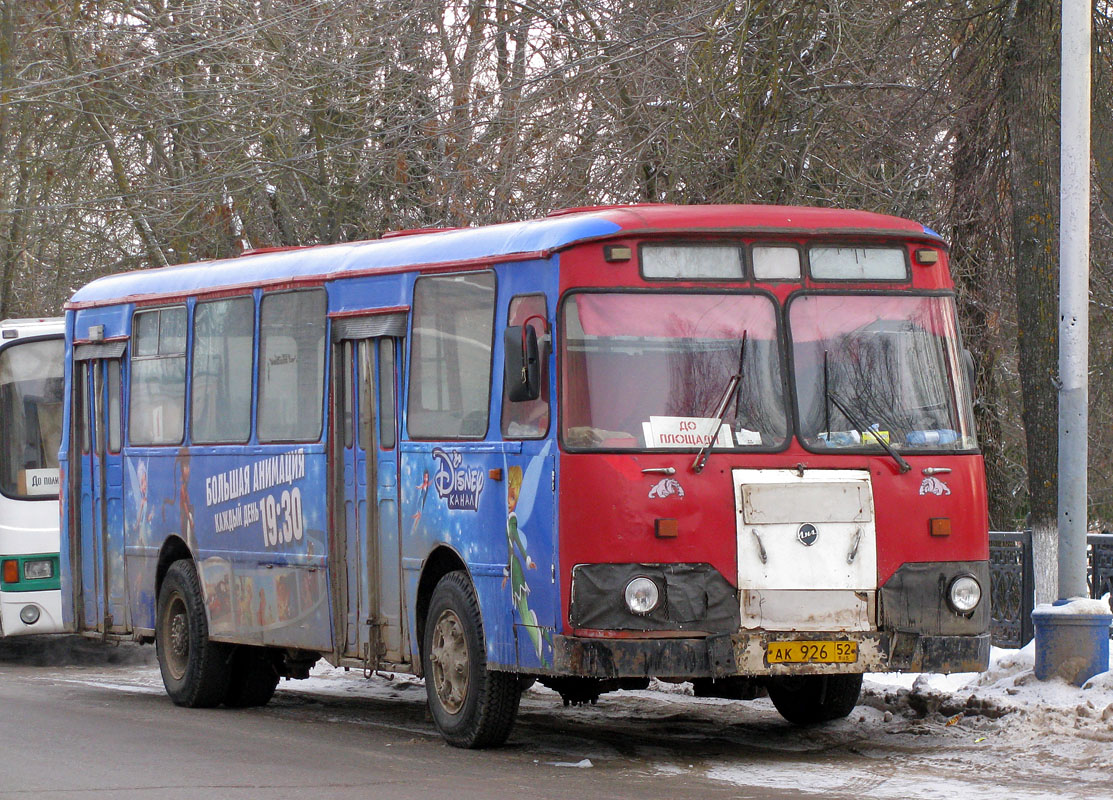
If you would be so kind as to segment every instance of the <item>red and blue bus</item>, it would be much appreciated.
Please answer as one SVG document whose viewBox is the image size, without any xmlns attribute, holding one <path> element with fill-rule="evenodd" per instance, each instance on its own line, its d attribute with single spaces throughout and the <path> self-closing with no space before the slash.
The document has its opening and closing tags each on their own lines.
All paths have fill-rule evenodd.
<svg viewBox="0 0 1113 800">
<path fill-rule="evenodd" d="M 58 453 L 63 421 L 63 320 L 55 319 L 13 319 L 0 322 L 0 634 L 5 636 L 62 631 L 59 555 L 59 476 Z"/>
<path fill-rule="evenodd" d="M 304 677 L 315 662 L 422 674 L 435 726 L 452 745 L 478 747 L 502 743 L 511 731 L 522 688 L 537 679 L 575 704 L 656 679 L 691 682 L 697 694 L 749 698 L 766 691 L 783 717 L 803 725 L 846 716 L 869 671 L 973 671 L 988 665 L 988 535 L 983 466 L 972 424 L 969 359 L 961 345 L 946 245 L 934 231 L 907 220 L 866 212 L 779 207 L 641 205 L 568 210 L 543 219 L 465 229 L 404 232 L 373 241 L 273 251 L 101 278 L 79 290 L 67 305 L 63 588 L 73 630 L 154 642 L 168 695 L 182 706 L 264 705 L 281 677 Z"/>
</svg>

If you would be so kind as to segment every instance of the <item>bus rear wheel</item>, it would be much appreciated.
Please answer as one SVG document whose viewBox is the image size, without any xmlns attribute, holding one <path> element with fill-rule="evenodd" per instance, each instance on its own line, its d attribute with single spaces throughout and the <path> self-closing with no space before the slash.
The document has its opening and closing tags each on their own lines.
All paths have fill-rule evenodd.
<svg viewBox="0 0 1113 800">
<path fill-rule="evenodd" d="M 209 640 L 203 597 L 195 566 L 191 560 L 183 559 L 172 563 L 165 577 L 158 596 L 155 639 L 160 669 L 167 693 L 176 705 L 196 708 L 217 706 L 225 699 L 230 677 L 230 646 Z"/>
<path fill-rule="evenodd" d="M 497 746 L 505 742 L 514 723 L 520 700 L 520 687 L 517 674 L 487 670 L 482 622 L 477 598 L 469 579 L 461 570 L 444 575 L 433 591 L 423 637 L 422 657 L 429 708 L 439 731 L 448 743 L 456 747 L 477 748 Z"/>
<path fill-rule="evenodd" d="M 768 694 L 776 709 L 787 721 L 800 725 L 812 725 L 843 718 L 850 714 L 857 703 L 860 694 L 863 678 L 862 674 L 841 674 L 835 675 L 787 676 L 770 679 L 767 685 Z"/>
<path fill-rule="evenodd" d="M 273 654 L 267 648 L 242 645 L 235 648 L 230 661 L 230 675 L 227 689 L 223 702 L 228 708 L 244 708 L 265 706 L 273 696 L 279 680 L 279 675 Z"/>
</svg>

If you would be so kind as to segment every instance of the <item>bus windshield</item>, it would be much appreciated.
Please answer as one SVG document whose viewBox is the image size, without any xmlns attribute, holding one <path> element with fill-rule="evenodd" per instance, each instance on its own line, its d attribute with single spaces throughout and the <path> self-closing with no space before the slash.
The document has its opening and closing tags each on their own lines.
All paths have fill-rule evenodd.
<svg viewBox="0 0 1113 800">
<path fill-rule="evenodd" d="M 62 420 L 63 376 L 63 339 L 57 338 L 13 344 L 0 351 L 0 492 L 12 498 L 56 498 L 58 494 L 58 457 Z"/>
<path fill-rule="evenodd" d="M 962 368 L 954 303 L 951 297 L 817 294 L 798 297 L 790 303 L 789 323 L 800 425 L 799 436 L 806 446 L 820 449 L 854 447 L 880 448 L 883 441 L 897 450 L 964 450 L 976 448 L 968 386 Z"/>
<path fill-rule="evenodd" d="M 770 296 L 751 294 L 635 293 L 577 293 L 565 300 L 562 318 L 562 370 L 563 438 L 571 449 L 697 449 L 710 442 L 716 449 L 779 448 L 788 436 L 775 304 Z M 743 375 L 731 397 L 725 397 L 734 375 Z"/>
</svg>

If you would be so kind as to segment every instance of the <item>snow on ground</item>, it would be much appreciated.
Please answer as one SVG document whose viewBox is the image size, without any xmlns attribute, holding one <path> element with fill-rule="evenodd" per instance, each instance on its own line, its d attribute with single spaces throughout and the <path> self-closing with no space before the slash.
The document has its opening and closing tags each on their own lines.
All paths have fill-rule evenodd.
<svg viewBox="0 0 1113 800">
<path fill-rule="evenodd" d="M 557 694 L 537 684 L 523 694 L 522 712 L 511 744 L 541 767 L 608 770 L 619 767 L 649 774 L 662 781 L 709 781 L 759 793 L 791 789 L 800 797 L 944 800 L 999 800 L 1004 793 L 1012 800 L 1044 800 L 1105 795 L 1113 760 L 1113 672 L 1100 673 L 1079 689 L 1059 679 L 1040 682 L 1034 678 L 1034 646 L 1018 650 L 993 649 L 988 672 L 951 675 L 878 674 L 867 676 L 860 702 L 848 719 L 805 730 L 783 722 L 767 698 L 746 702 L 694 697 L 690 685 L 653 682 L 648 690 L 603 694 L 597 706 L 564 709 Z M 373 674 L 369 678 L 320 663 L 308 681 L 282 683 L 288 693 L 386 698 L 424 704 L 424 686 L 413 676 Z"/>
<path fill-rule="evenodd" d="M 863 696 L 865 704 L 883 708 L 895 713 L 910 709 L 921 714 L 934 712 L 949 715 L 1001 717 L 1013 714 L 1015 722 L 1038 732 L 1069 731 L 1100 741 L 1113 741 L 1113 672 L 1107 671 L 1094 676 L 1080 689 L 1059 678 L 1039 682 L 1034 676 L 1035 642 L 1031 642 L 1021 650 L 992 648 L 990 668 L 985 672 L 947 675 L 925 674 L 880 674 L 867 676 Z"/>
<path fill-rule="evenodd" d="M 1010 715 L 1010 727 L 1029 728 L 1034 735 L 1051 732 L 1067 732 L 1090 739 L 1113 742 L 1113 671 L 1097 674 L 1080 689 L 1059 678 L 1039 682 L 1034 676 L 1034 643 L 1020 650 L 992 648 L 990 668 L 986 672 L 951 674 L 883 673 L 866 675 L 861 701 L 852 716 L 873 709 L 889 717 L 924 718 L 939 715 L 952 725 L 965 718 L 999 719 Z M 410 675 L 381 673 L 367 674 L 330 666 L 324 660 L 315 665 L 309 680 L 284 682 L 279 689 L 330 695 L 352 695 L 396 698 L 417 694 L 424 698 L 423 681 Z M 671 706 L 681 702 L 701 706 L 734 705 L 734 701 L 693 697 L 690 684 L 672 684 L 654 681 L 647 691 L 604 694 L 600 701 L 619 698 L 644 701 L 634 703 L 641 711 L 649 700 Z M 525 693 L 523 701 L 527 706 L 555 701 L 556 693 L 537 684 Z"/>
</svg>

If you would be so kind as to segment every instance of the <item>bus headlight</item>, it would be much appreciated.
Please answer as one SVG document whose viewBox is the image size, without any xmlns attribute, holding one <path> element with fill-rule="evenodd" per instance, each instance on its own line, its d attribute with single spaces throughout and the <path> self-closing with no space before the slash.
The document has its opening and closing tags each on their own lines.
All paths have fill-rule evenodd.
<svg viewBox="0 0 1113 800">
<path fill-rule="evenodd" d="M 977 606 L 981 600 L 982 590 L 978 581 L 971 574 L 957 576 L 949 585 L 947 598 L 949 604 L 954 611 L 962 615 L 970 614 Z"/>
<path fill-rule="evenodd" d="M 634 578 L 627 583 L 624 594 L 628 609 L 633 613 L 639 615 L 646 615 L 650 613 L 658 606 L 660 599 L 660 592 L 655 582 L 644 576 Z"/>
<path fill-rule="evenodd" d="M 29 626 L 32 625 L 38 621 L 40 617 L 40 611 L 38 607 L 34 605 L 27 605 L 20 610 L 19 617 L 24 624 Z"/>
<path fill-rule="evenodd" d="M 35 579 L 48 579 L 54 576 L 53 560 L 49 559 L 36 559 L 24 561 L 23 575 L 24 579 L 30 580 Z"/>
</svg>

